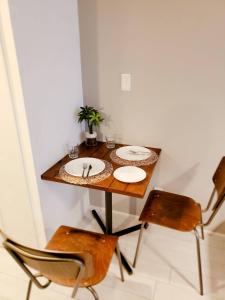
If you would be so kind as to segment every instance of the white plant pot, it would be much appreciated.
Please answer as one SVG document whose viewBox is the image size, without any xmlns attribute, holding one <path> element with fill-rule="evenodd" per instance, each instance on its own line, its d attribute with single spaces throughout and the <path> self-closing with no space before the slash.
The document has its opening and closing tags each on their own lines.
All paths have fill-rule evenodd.
<svg viewBox="0 0 225 300">
<path fill-rule="evenodd" d="M 87 139 L 96 138 L 97 137 L 97 133 L 94 131 L 92 134 L 88 132 L 85 132 L 85 138 Z"/>
<path fill-rule="evenodd" d="M 94 131 L 91 135 L 89 132 L 85 132 L 86 144 L 87 146 L 92 147 L 97 145 L 97 139 L 96 141 L 97 133 L 95 132 Z"/>
</svg>

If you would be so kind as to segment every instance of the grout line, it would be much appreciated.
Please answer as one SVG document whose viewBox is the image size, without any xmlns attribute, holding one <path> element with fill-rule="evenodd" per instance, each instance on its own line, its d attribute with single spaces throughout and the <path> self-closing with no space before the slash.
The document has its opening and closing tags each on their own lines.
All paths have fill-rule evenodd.
<svg viewBox="0 0 225 300">
<path fill-rule="evenodd" d="M 153 297 L 152 300 L 155 300 L 156 296 L 156 294 L 158 286 L 158 282 L 156 280 L 153 293 Z"/>
</svg>

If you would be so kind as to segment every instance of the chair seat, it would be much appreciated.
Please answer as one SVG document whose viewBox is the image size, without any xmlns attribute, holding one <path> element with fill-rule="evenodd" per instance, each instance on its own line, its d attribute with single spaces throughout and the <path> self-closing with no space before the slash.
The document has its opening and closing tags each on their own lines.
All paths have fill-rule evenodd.
<svg viewBox="0 0 225 300">
<path fill-rule="evenodd" d="M 117 243 L 118 237 L 114 236 L 101 234 L 82 230 L 66 226 L 60 226 L 46 246 L 46 250 L 51 250 L 69 252 L 87 252 L 91 254 L 93 261 L 93 273 L 90 277 L 86 278 L 79 283 L 79 286 L 86 287 L 94 285 L 100 282 L 105 276 L 109 267 L 111 260 L 113 254 Z M 66 281 L 62 278 L 48 278 L 54 282 L 62 285 L 71 286 L 71 287 L 75 285 L 75 279 L 67 279 Z"/>
<path fill-rule="evenodd" d="M 183 231 L 190 231 L 194 229 L 196 225 L 200 223 L 201 219 L 201 209 L 200 204 L 196 203 L 193 199 L 185 196 L 180 195 L 156 190 L 150 191 L 150 193 L 145 205 L 143 209 L 139 220 L 143 222 L 152 223 L 171 228 L 176 230 Z"/>
</svg>

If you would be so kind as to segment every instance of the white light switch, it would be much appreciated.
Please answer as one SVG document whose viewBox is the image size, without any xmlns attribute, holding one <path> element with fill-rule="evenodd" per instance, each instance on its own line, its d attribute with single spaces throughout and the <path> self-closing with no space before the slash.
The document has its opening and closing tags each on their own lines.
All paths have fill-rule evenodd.
<svg viewBox="0 0 225 300">
<path fill-rule="evenodd" d="M 131 74 L 121 74 L 121 90 L 124 91 L 130 91 L 131 89 Z"/>
</svg>

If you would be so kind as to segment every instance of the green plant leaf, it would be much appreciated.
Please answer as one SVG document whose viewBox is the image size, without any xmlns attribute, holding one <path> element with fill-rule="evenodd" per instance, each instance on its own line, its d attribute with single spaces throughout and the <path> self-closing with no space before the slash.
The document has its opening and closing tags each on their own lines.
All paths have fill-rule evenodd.
<svg viewBox="0 0 225 300">
<path fill-rule="evenodd" d="M 80 106 L 81 111 L 79 112 L 77 116 L 78 116 L 78 122 L 86 121 L 87 125 L 89 129 L 89 132 L 92 133 L 93 131 L 93 126 L 99 126 L 100 123 L 104 120 L 99 111 L 93 107 L 89 106 L 85 105 L 87 106 L 81 107 Z"/>
</svg>

